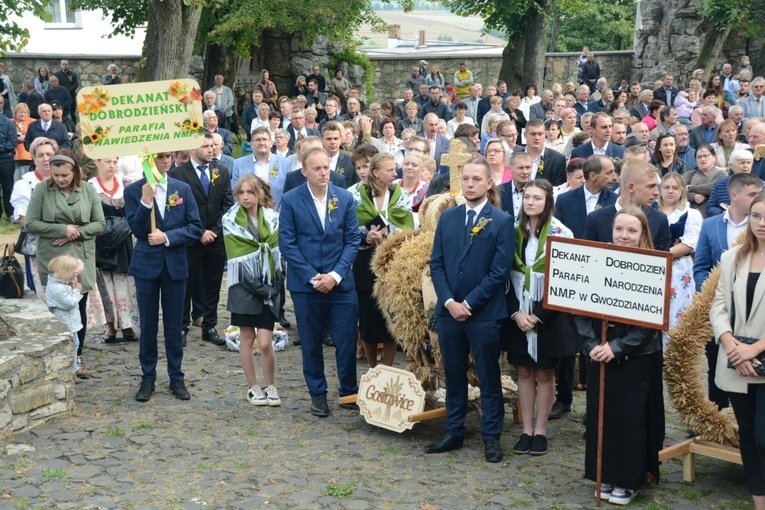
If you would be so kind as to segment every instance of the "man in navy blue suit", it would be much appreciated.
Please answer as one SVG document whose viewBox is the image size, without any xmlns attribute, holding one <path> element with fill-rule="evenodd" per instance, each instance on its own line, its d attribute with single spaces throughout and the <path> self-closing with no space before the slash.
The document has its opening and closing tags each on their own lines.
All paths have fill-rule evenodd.
<svg viewBox="0 0 765 510">
<path fill-rule="evenodd" d="M 317 130 L 312 128 L 306 128 L 305 125 L 306 118 L 304 110 L 298 109 L 292 112 L 290 119 L 290 124 L 287 128 L 287 130 L 290 135 L 288 146 L 290 150 L 294 150 L 295 142 L 299 139 L 309 136 L 314 136 L 319 137 L 321 133 Z"/>
<path fill-rule="evenodd" d="M 566 172 L 566 160 L 563 155 L 552 149 L 545 147 L 545 127 L 543 121 L 539 119 L 531 119 L 526 123 L 525 134 L 527 144 L 525 151 L 531 156 L 533 168 L 531 176 L 531 180 L 542 178 L 547 180 L 554 186 L 559 186 L 567 181 Z"/>
<path fill-rule="evenodd" d="M 304 152 L 301 170 L 308 182 L 283 195 L 280 212 L 279 244 L 282 255 L 288 264 L 287 286 L 293 300 L 303 357 L 303 372 L 312 401 L 311 414 L 324 418 L 330 413 L 327 401 L 327 386 L 322 348 L 325 322 L 336 348 L 335 354 L 340 385 L 339 396 L 351 395 L 358 392 L 355 355 L 357 334 L 358 304 L 353 274 L 351 270 L 360 242 L 360 237 L 354 200 L 349 192 L 330 183 L 329 156 L 325 150 L 315 148 Z"/>
<path fill-rule="evenodd" d="M 722 253 L 728 249 L 738 237 L 740 233 L 746 229 L 749 217 L 749 208 L 754 197 L 762 191 L 763 184 L 760 178 L 750 173 L 739 173 L 731 176 L 728 181 L 728 190 L 730 197 L 730 207 L 722 214 L 710 217 L 703 221 L 696 249 L 694 263 L 694 280 L 698 293 L 714 267 L 719 263 Z M 721 409 L 729 406 L 727 393 L 719 389 L 714 382 L 719 345 L 713 339 L 706 345 L 706 352 L 708 363 L 708 398 Z"/>
<path fill-rule="evenodd" d="M 589 214 L 598 209 L 613 206 L 619 196 L 610 189 L 618 177 L 615 171 L 613 161 L 607 156 L 594 155 L 587 158 L 583 167 L 583 172 L 585 179 L 584 185 L 559 195 L 555 205 L 555 216 L 565 224 L 572 232 L 575 238 L 583 238 L 586 222 Z M 549 419 L 560 419 L 564 413 L 570 412 L 573 399 L 573 389 L 575 366 L 575 357 L 560 358 L 558 367 L 557 394 L 550 414 Z"/>
<path fill-rule="evenodd" d="M 587 158 L 595 154 L 607 156 L 616 159 L 623 159 L 624 155 L 624 148 L 611 142 L 612 121 L 610 116 L 604 112 L 598 112 L 591 118 L 590 123 L 592 130 L 592 138 L 590 143 L 587 143 L 573 149 L 571 154 L 571 158 Z"/>
<path fill-rule="evenodd" d="M 671 239 L 668 222 L 666 215 L 651 206 L 659 194 L 658 184 L 659 180 L 657 170 L 649 163 L 643 160 L 630 158 L 624 162 L 620 176 L 620 198 L 614 202 L 613 206 L 602 207 L 594 211 L 587 216 L 583 237 L 588 240 L 609 243 L 613 242 L 613 221 L 617 211 L 628 206 L 641 207 L 647 218 L 650 233 L 653 241 L 654 249 L 667 252 L 671 246 Z"/>
<path fill-rule="evenodd" d="M 444 211 L 439 220 L 435 236 L 430 267 L 432 280 L 437 294 L 438 337 L 443 359 L 446 383 L 446 405 L 447 413 L 446 430 L 441 439 L 426 446 L 425 453 L 440 453 L 460 448 L 463 444 L 467 406 L 467 376 L 469 355 L 472 350 L 481 387 L 481 425 L 486 462 L 499 462 L 504 458 L 500 443 L 504 414 L 499 365 L 501 321 L 509 316 L 505 299 L 505 286 L 510 273 L 515 244 L 513 218 L 496 207 L 499 203 L 489 166 L 484 157 L 475 157 L 463 166 L 462 181 L 462 192 L 467 204 Z"/>
<path fill-rule="evenodd" d="M 523 194 L 525 187 L 531 180 L 531 176 L 533 169 L 532 158 L 527 152 L 516 152 L 511 155 L 509 163 L 512 174 L 512 180 L 501 185 L 498 189 L 500 195 L 501 205 L 501 209 L 512 217 L 514 222 L 518 221 L 521 209 Z"/>
<path fill-rule="evenodd" d="M 139 358 L 143 374 L 141 383 L 135 399 L 141 402 L 148 401 L 154 391 L 156 378 L 158 321 L 161 295 L 167 366 L 170 383 L 169 389 L 178 399 L 187 400 L 191 397 L 184 383 L 184 374 L 181 368 L 183 357 L 182 334 L 182 320 L 186 283 L 189 274 L 186 256 L 186 243 L 200 238 L 204 232 L 191 188 L 187 183 L 168 177 L 166 184 L 156 183 L 156 191 L 144 178 L 128 186 L 124 192 L 126 216 L 136 242 L 128 273 L 134 277 L 140 316 L 140 333 Z M 164 177 L 172 164 L 171 153 L 156 154 L 155 166 Z M 151 217 L 153 209 L 156 223 L 155 232 L 151 231 Z"/>
</svg>

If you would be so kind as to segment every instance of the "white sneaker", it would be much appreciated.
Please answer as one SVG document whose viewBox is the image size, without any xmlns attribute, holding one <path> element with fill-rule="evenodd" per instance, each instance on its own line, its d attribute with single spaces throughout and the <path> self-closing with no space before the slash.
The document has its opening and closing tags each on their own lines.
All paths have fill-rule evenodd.
<svg viewBox="0 0 765 510">
<path fill-rule="evenodd" d="M 247 397 L 250 403 L 257 406 L 263 406 L 268 405 L 266 397 L 262 389 L 257 385 L 255 385 L 248 390 Z"/>
<path fill-rule="evenodd" d="M 637 494 L 637 490 L 622 489 L 624 488 L 614 487 L 612 492 L 608 500 L 610 503 L 620 505 L 628 505 L 634 498 Z"/>
<path fill-rule="evenodd" d="M 281 401 L 278 395 L 277 389 L 275 385 L 271 385 L 265 388 L 266 399 L 268 406 L 281 406 Z"/>
</svg>

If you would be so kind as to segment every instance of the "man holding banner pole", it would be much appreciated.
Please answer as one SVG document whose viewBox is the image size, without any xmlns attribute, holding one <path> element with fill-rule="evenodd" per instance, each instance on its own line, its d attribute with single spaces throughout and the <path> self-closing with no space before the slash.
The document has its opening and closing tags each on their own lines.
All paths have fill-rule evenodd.
<svg viewBox="0 0 765 510">
<path fill-rule="evenodd" d="M 177 398 L 188 401 L 190 395 L 186 387 L 181 367 L 183 358 L 182 333 L 182 313 L 188 275 L 185 247 L 187 242 L 198 239 L 204 232 L 200 221 L 196 202 L 189 186 L 182 182 L 166 176 L 172 161 L 171 152 L 164 152 L 146 158 L 144 163 L 145 177 L 126 187 L 124 194 L 127 220 L 136 239 L 136 243 L 128 274 L 134 277 L 140 316 L 140 333 L 139 358 L 143 374 L 141 384 L 134 398 L 140 402 L 148 401 L 155 390 L 159 309 L 162 304 L 166 354 L 171 393 Z"/>
</svg>

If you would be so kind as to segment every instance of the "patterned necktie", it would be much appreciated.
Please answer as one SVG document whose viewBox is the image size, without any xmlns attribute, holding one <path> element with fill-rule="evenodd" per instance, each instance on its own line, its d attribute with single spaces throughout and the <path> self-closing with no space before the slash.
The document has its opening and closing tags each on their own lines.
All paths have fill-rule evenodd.
<svg viewBox="0 0 765 510">
<path fill-rule="evenodd" d="M 200 171 L 200 179 L 205 195 L 209 195 L 210 182 L 206 172 L 206 165 L 201 165 L 196 168 Z"/>
<path fill-rule="evenodd" d="M 475 210 L 469 209 L 467 213 L 467 220 L 465 228 L 465 238 L 468 245 L 471 241 L 471 237 L 470 237 L 472 229 L 474 225 L 475 214 L 476 216 Z"/>
</svg>

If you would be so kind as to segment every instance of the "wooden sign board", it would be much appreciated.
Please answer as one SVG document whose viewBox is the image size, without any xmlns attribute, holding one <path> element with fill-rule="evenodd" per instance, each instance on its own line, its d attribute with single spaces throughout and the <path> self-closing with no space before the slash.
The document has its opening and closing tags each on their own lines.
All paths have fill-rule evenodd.
<svg viewBox="0 0 765 510">
<path fill-rule="evenodd" d="M 623 247 L 605 243 L 556 237 L 547 237 L 546 256 L 544 307 L 595 318 L 664 330 L 668 330 L 671 280 L 672 255 L 668 252 Z"/>
<path fill-rule="evenodd" d="M 77 110 L 79 115 L 83 148 L 87 156 L 93 159 L 192 149 L 201 146 L 204 140 L 202 92 L 197 82 L 191 79 L 182 79 L 82 88 L 77 95 Z"/>
<path fill-rule="evenodd" d="M 382 365 L 372 368 L 361 378 L 357 400 L 361 414 L 368 423 L 397 432 L 402 432 L 413 427 L 414 423 L 409 420 L 409 416 L 420 413 L 424 410 L 425 400 L 425 392 L 419 380 L 410 372 Z"/>
</svg>

